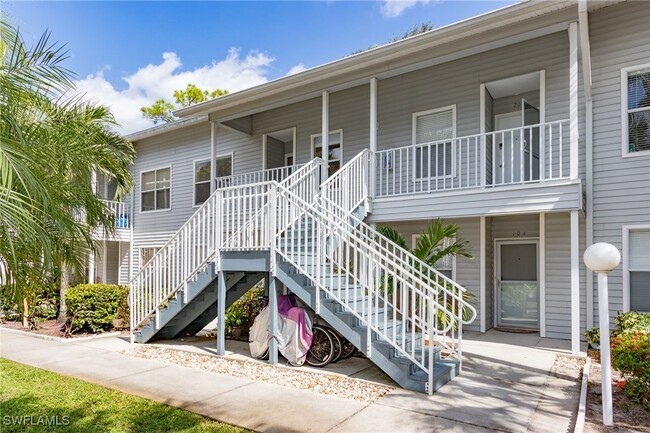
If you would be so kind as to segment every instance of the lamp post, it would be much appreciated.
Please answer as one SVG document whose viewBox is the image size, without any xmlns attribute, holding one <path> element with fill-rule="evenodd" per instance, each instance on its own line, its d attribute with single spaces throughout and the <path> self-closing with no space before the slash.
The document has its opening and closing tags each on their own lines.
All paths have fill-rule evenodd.
<svg viewBox="0 0 650 433">
<path fill-rule="evenodd" d="M 613 245 L 606 243 L 595 243 L 586 249 L 583 258 L 586 265 L 592 271 L 597 272 L 598 280 L 599 320 L 602 394 L 603 416 L 603 424 L 607 426 L 613 425 L 611 374 L 609 318 L 607 273 L 617 267 L 620 262 L 620 252 Z"/>
</svg>

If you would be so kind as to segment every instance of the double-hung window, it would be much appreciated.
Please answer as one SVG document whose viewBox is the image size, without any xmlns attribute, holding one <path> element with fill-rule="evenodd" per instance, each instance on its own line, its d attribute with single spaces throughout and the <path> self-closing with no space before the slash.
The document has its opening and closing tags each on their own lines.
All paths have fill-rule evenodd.
<svg viewBox="0 0 650 433">
<path fill-rule="evenodd" d="M 210 185 L 211 165 L 210 160 L 194 161 L 194 206 L 199 205 L 206 201 L 210 194 Z"/>
<path fill-rule="evenodd" d="M 228 155 L 216 156 L 216 168 L 215 172 L 216 178 L 215 180 L 217 189 L 225 187 L 231 186 L 231 181 L 230 177 L 233 173 L 233 154 L 226 154 Z"/>
<path fill-rule="evenodd" d="M 650 312 L 650 227 L 644 228 L 624 228 L 624 238 L 627 244 L 624 252 L 628 256 L 624 262 L 625 280 L 627 284 L 626 290 L 629 295 L 629 309 L 632 311 Z"/>
<path fill-rule="evenodd" d="M 646 65 L 642 67 L 628 68 L 622 69 L 622 128 L 623 154 L 632 155 L 641 152 L 647 153 L 650 149 L 650 65 Z"/>
<path fill-rule="evenodd" d="M 415 146 L 413 154 L 414 162 L 414 174 L 416 179 L 422 179 L 454 176 L 453 164 L 455 159 L 453 141 L 456 131 L 455 105 L 413 114 L 413 145 Z"/>
<path fill-rule="evenodd" d="M 167 167 L 141 173 L 141 212 L 170 209 L 171 205 L 171 168 Z"/>
</svg>

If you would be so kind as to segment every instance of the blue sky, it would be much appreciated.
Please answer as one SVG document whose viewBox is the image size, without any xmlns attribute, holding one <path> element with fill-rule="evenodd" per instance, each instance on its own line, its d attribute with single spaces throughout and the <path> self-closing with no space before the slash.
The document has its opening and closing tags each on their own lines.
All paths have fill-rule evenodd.
<svg viewBox="0 0 650 433">
<path fill-rule="evenodd" d="M 192 82 L 204 88 L 225 88 L 236 91 L 334 60 L 375 44 L 383 44 L 420 23 L 427 22 L 438 27 L 505 6 L 514 1 L 441 1 L 427 0 L 381 1 L 281 1 L 125 2 L 25 2 L 3 1 L 3 10 L 11 23 L 19 26 L 27 42 L 32 43 L 46 28 L 52 32 L 52 38 L 66 44 L 71 54 L 66 65 L 78 75 L 77 87 L 90 98 L 99 100 L 111 106 L 126 133 L 150 126 L 149 122 L 140 117 L 139 107 L 161 98 L 172 99 L 172 91 Z"/>
</svg>

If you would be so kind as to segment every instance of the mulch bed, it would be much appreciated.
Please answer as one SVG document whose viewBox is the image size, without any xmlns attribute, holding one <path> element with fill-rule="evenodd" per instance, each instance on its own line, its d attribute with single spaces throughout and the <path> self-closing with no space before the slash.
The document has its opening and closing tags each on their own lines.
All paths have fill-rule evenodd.
<svg viewBox="0 0 650 433">
<path fill-rule="evenodd" d="M 614 425 L 610 427 L 603 426 L 602 420 L 601 365 L 593 356 L 589 376 L 589 382 L 587 396 L 585 433 L 619 433 L 646 432 L 650 433 L 650 410 L 646 409 L 640 405 L 633 402 L 617 387 L 618 380 L 622 378 L 620 374 L 617 370 L 612 370 L 612 399 L 613 405 Z"/>
<path fill-rule="evenodd" d="M 38 321 L 38 329 L 35 330 L 23 327 L 22 321 L 7 321 L 0 324 L 0 327 L 28 332 L 40 335 L 65 338 L 63 322 L 57 321 L 55 318 L 50 320 Z M 79 333 L 75 333 L 66 338 L 78 338 L 100 335 L 102 334 Z"/>
</svg>

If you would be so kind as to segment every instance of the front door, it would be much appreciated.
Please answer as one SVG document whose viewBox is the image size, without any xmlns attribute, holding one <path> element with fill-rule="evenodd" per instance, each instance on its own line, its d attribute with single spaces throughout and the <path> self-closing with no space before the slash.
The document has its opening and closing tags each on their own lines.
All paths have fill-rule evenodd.
<svg viewBox="0 0 650 433">
<path fill-rule="evenodd" d="M 496 245 L 497 251 L 496 277 L 497 289 L 497 310 L 498 326 L 524 328 L 539 328 L 539 295 L 538 272 L 538 242 L 528 240 L 520 241 L 498 241 Z"/>
</svg>

